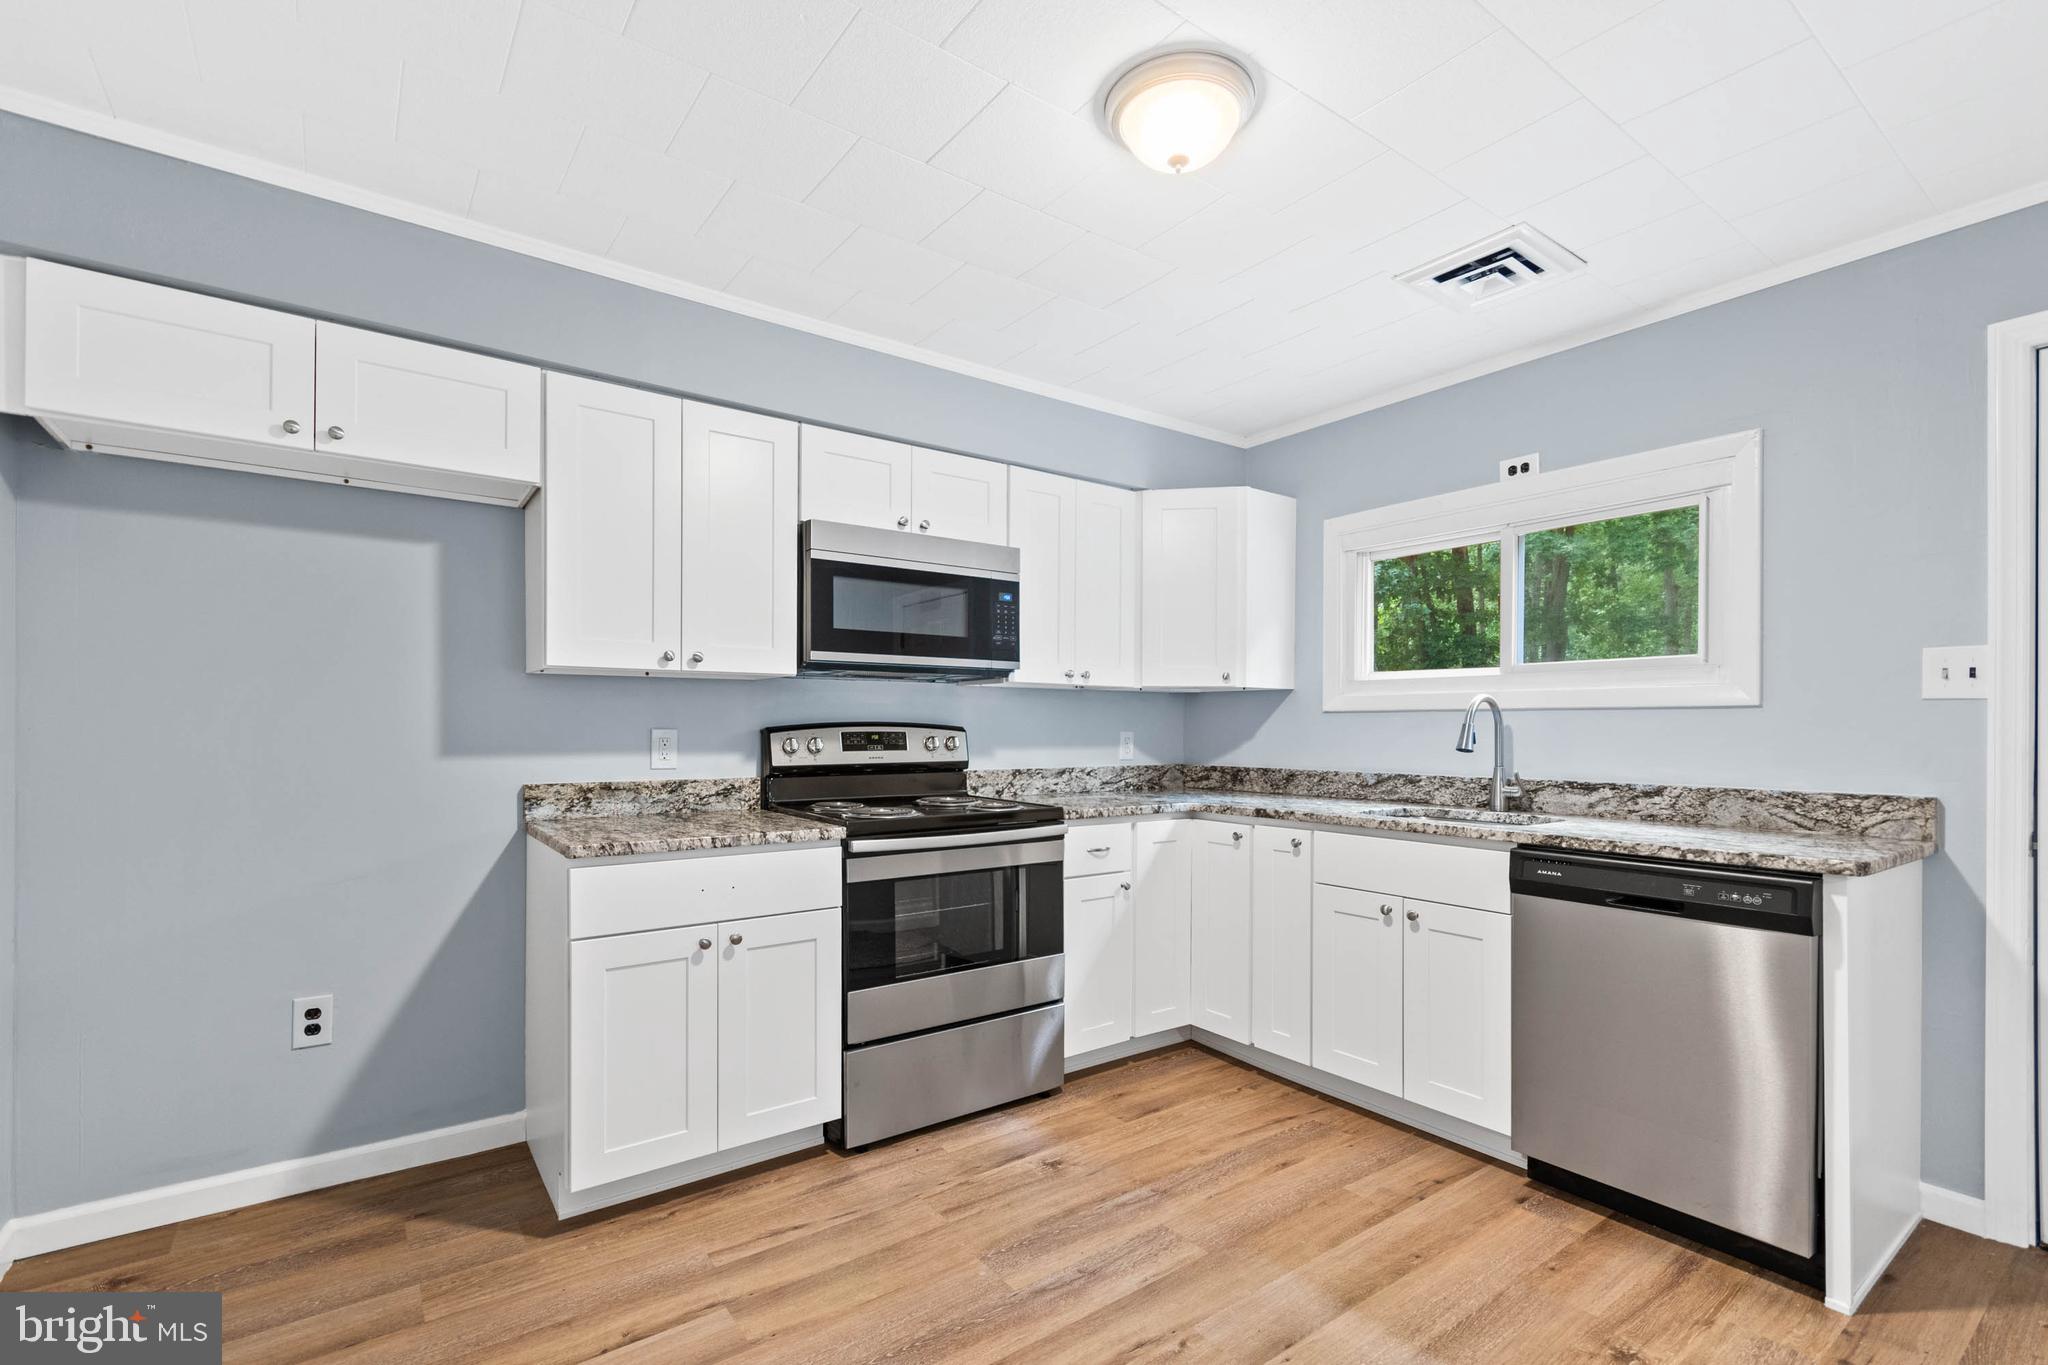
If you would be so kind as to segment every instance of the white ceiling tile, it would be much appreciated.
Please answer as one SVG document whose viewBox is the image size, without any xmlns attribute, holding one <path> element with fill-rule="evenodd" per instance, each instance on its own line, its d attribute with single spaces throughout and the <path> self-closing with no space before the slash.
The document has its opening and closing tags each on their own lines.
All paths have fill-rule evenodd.
<svg viewBox="0 0 2048 1365">
<path fill-rule="evenodd" d="M 805 271 L 812 270 L 855 230 L 855 224 L 799 203 L 761 192 L 743 184 L 734 184 L 697 234 L 727 247 Z"/>
<path fill-rule="evenodd" d="M 306 169 L 312 173 L 453 214 L 464 214 L 468 209 L 478 173 L 475 167 L 396 142 L 380 124 L 367 125 L 348 119 L 306 115 L 304 121 Z"/>
<path fill-rule="evenodd" d="M 1794 0 L 1804 19 L 1835 60 L 1845 66 L 1860 62 L 1988 6 L 1992 0 Z"/>
<path fill-rule="evenodd" d="M 1075 110 L 1101 91 L 1129 57 L 1161 42 L 1180 22 L 1178 17 L 1152 0 L 981 0 L 944 40 L 945 49 L 1021 87 L 1063 110 Z"/>
<path fill-rule="evenodd" d="M 1436 68 L 1499 28 L 1495 20 L 1473 0 L 1174 0 L 1175 11 L 1217 37 L 1246 50 L 1291 83 L 1347 117 L 1353 117 Z"/>
<path fill-rule="evenodd" d="M 1533 225 L 1582 255 L 1587 248 L 1605 239 L 1668 216 L 1700 202 L 1693 191 L 1659 163 L 1646 156 L 1529 208 L 1523 216 Z"/>
<path fill-rule="evenodd" d="M 874 16 L 906 30 L 923 41 L 940 45 L 975 6 L 976 0 L 858 0 L 859 7 Z"/>
<path fill-rule="evenodd" d="M 652 0 L 633 6 L 624 34 L 784 103 L 794 98 L 855 15 L 855 6 L 845 0 L 746 0 L 738 5 L 729 0 Z"/>
<path fill-rule="evenodd" d="M 1991 87 L 2024 85 L 2041 81 L 2042 52 L 2048 51 L 2048 7 L 2037 0 L 2004 0 L 1845 69 L 1855 92 L 1882 126 L 1902 123 L 1974 97 Z"/>
<path fill-rule="evenodd" d="M 1654 307 L 1754 275 L 1771 267 L 1772 261 L 1753 245 L 1745 241 L 1738 245 L 1667 271 L 1656 273 L 1617 287 L 1642 307 Z"/>
<path fill-rule="evenodd" d="M 1078 228 L 993 193 L 983 192 L 924 238 L 924 245 L 1000 274 L 1021 275 L 1081 235 Z"/>
<path fill-rule="evenodd" d="M 635 6 L 635 0 L 549 0 L 557 7 L 597 25 L 622 34 Z"/>
<path fill-rule="evenodd" d="M 961 266 L 958 261 L 933 250 L 865 227 L 858 227 L 816 266 L 817 274 L 901 302 L 914 302 Z"/>
<path fill-rule="evenodd" d="M 1462 196 L 1439 178 L 1397 154 L 1389 154 L 1366 164 L 1306 198 L 1287 211 L 1288 219 L 1332 233 L 1348 235 L 1364 243 L 1379 239 L 1457 204 Z"/>
<path fill-rule="evenodd" d="M 1608 240 L 1586 254 L 1589 265 L 1595 276 L 1613 285 L 1627 284 L 1657 272 L 1668 270 L 1740 245 L 1745 239 L 1724 219 L 1706 206 L 1695 206 Z"/>
<path fill-rule="evenodd" d="M 1056 347 L 1033 346 L 1017 354 L 1007 362 L 1006 368 L 1029 378 L 1065 388 L 1100 370 L 1103 364 Z"/>
<path fill-rule="evenodd" d="M 299 60 L 286 64 L 286 69 L 319 80 L 318 68 L 351 61 L 360 65 L 397 60 L 432 66 L 480 91 L 499 89 L 522 12 L 522 0 L 299 0 L 298 17 L 304 32 Z M 199 0 L 200 4 L 219 4 L 223 0 Z"/>
<path fill-rule="evenodd" d="M 563 195 L 631 213 L 653 215 L 688 232 L 696 233 L 732 184 L 726 177 L 689 165 L 634 141 L 592 128 L 582 139 L 557 190 Z"/>
<path fill-rule="evenodd" d="M 660 149 L 669 145 L 706 78 L 704 71 L 554 8 L 540 0 L 528 0 L 522 14 L 501 89 L 502 94 L 531 105 L 545 104 L 560 110 L 562 114 Z"/>
<path fill-rule="evenodd" d="M 304 165 L 303 113 L 297 106 L 252 95 L 245 87 L 203 80 L 187 50 L 167 47 L 153 52 L 142 46 L 116 46 L 96 45 L 92 52 L 114 116 L 232 151 L 285 165 Z"/>
<path fill-rule="evenodd" d="M 1364 130 L 1419 165 L 1440 169 L 1573 102 L 1574 89 L 1514 35 L 1497 31 L 1357 117 Z"/>
<path fill-rule="evenodd" d="M 1592 275 L 1579 275 L 1547 283 L 1521 296 L 1511 296 L 1485 312 L 1486 326 L 1497 340 L 1515 348 L 1555 336 L 1583 332 L 1639 311 L 1638 305 L 1617 287 Z"/>
<path fill-rule="evenodd" d="M 1103 369 L 1096 373 L 1114 382 L 1125 383 L 1201 351 L 1202 342 L 1156 324 L 1140 323 L 1119 332 L 1082 352 L 1083 358 L 1101 361 Z"/>
<path fill-rule="evenodd" d="M 1858 107 L 1711 166 L 1686 178 L 1686 182 L 1710 207 L 1730 218 L 1757 212 L 1805 193 L 1897 161 L 1890 144 L 1863 110 Z"/>
<path fill-rule="evenodd" d="M 110 111 L 87 45 L 87 39 L 74 12 L 67 7 L 51 8 L 36 5 L 10 4 L 1 22 L 8 40 L 0 43 L 0 83 L 77 107 L 103 112 Z"/>
<path fill-rule="evenodd" d="M 920 239 L 961 210 L 978 192 L 974 185 L 863 138 L 837 163 L 805 201 L 813 207 L 910 240 Z"/>
<path fill-rule="evenodd" d="M 1532 204 L 1548 199 L 1640 158 L 1643 148 L 1595 107 L 1581 99 L 1445 168 L 1440 175 L 1450 186 L 1503 216 L 1514 216 Z"/>
<path fill-rule="evenodd" d="M 1808 38 L 1808 31 L 1789 0 L 1665 0 L 1661 3 L 1609 29 L 1556 59 L 1560 72 L 1611 116 L 1626 122 Z"/>
<path fill-rule="evenodd" d="M 1225 281 L 1187 268 L 1177 268 L 1114 303 L 1113 312 L 1129 320 L 1155 322 L 1183 329 L 1201 323 L 1250 301 L 1253 293 L 1240 274 Z"/>
<path fill-rule="evenodd" d="M 1818 44 L 1808 41 L 1779 52 L 1701 90 L 1681 98 L 1629 123 L 1628 132 L 1654 157 L 1682 176 L 1857 106 L 1856 98 L 1836 66 Z"/>
<path fill-rule="evenodd" d="M 1995 87 L 1972 99 L 1947 106 L 1923 118 L 1899 124 L 1888 130 L 1889 141 L 1941 210 L 1966 205 L 2048 177 L 2048 81 Z"/>
<path fill-rule="evenodd" d="M 1291 310 L 1357 282 L 1367 271 L 1357 263 L 1355 244 L 1322 236 L 1312 236 L 1295 243 L 1230 278 L 1228 283 L 1245 287 L 1257 299 L 1272 306 Z"/>
<path fill-rule="evenodd" d="M 1054 297 L 1004 329 L 1036 348 L 1079 353 L 1129 329 L 1136 325 L 1132 319 L 1063 297 Z"/>
<path fill-rule="evenodd" d="M 1313 320 L 1294 310 L 1256 299 L 1184 331 L 1180 335 L 1198 345 L 1224 347 L 1247 353 L 1299 335 L 1314 328 Z"/>
<path fill-rule="evenodd" d="M 296 7 L 287 0 L 186 0 L 187 32 L 200 79 L 221 96 L 273 107 L 293 107 L 362 128 L 381 117 L 387 137 L 395 128 L 404 45 L 334 44 L 299 20 Z M 278 52 L 321 51 L 318 62 L 279 62 Z M 122 35 L 121 46 L 133 48 L 149 30 Z M 115 40 L 103 30 L 102 45 Z M 175 14 L 175 5 L 158 7 Z"/>
<path fill-rule="evenodd" d="M 796 108 L 833 122 L 919 160 L 928 160 L 1002 89 L 1002 81 L 896 26 L 863 13 L 854 19 L 796 99 Z"/>
<path fill-rule="evenodd" d="M 925 338 L 922 344 L 932 349 L 983 365 L 1000 366 L 1025 349 L 1025 343 L 1007 333 L 978 323 L 958 320 L 947 323 Z"/>
<path fill-rule="evenodd" d="M 1355 335 L 1373 331 L 1435 306 L 1421 291 L 1384 274 L 1377 274 L 1354 283 L 1296 309 L 1295 315 L 1302 327 L 1317 329 L 1337 328 L 1344 333 Z"/>
<path fill-rule="evenodd" d="M 1291 214 L 1284 220 L 1236 197 L 1226 196 L 1145 244 L 1146 254 L 1201 275 L 1222 280 L 1313 234 L 1314 225 Z"/>
<path fill-rule="evenodd" d="M 726 287 L 735 294 L 778 308 L 815 317 L 828 317 L 846 302 L 855 291 L 852 287 L 821 278 L 809 270 L 799 270 L 771 261 L 755 259 L 747 262 Z"/>
<path fill-rule="evenodd" d="M 1480 0 L 1491 13 L 1540 55 L 1551 59 L 1651 7 L 1658 0 Z"/>
<path fill-rule="evenodd" d="M 1040 209 L 1067 189 L 1109 163 L 1111 157 L 1129 159 L 1089 123 L 1013 86 L 1005 88 L 930 160 L 930 164 Z"/>
<path fill-rule="evenodd" d="M 1078 237 L 1025 274 L 1026 281 L 1097 307 L 1104 307 L 1169 272 L 1169 264 L 1092 234 Z"/>
<path fill-rule="evenodd" d="M 1367 244 L 1353 255 L 1354 278 L 1401 273 L 1475 242 L 1508 225 L 1501 216 L 1468 199 L 1459 199 L 1452 205 Z"/>
<path fill-rule="evenodd" d="M 407 66 L 401 87 L 397 131 L 400 142 L 484 169 L 510 171 L 538 184 L 558 183 L 565 174 L 582 135 L 582 127 L 561 116 L 552 106 L 530 104 L 491 93 L 475 92 L 432 67 Z"/>
<path fill-rule="evenodd" d="M 480 171 L 468 212 L 476 220 L 550 243 L 599 254 L 607 252 L 627 216 L 623 210 L 561 196 L 549 188 L 533 186 L 506 172 Z"/>
<path fill-rule="evenodd" d="M 857 330 L 915 345 L 921 343 L 945 324 L 945 319 L 916 305 L 862 291 L 856 293 L 834 313 L 831 320 Z"/>
<path fill-rule="evenodd" d="M 1276 80 L 1265 81 L 1254 116 L 1217 160 L 1185 180 L 1196 180 L 1268 208 L 1279 208 L 1292 203 L 1385 151 L 1382 144 L 1314 99 Z"/>
<path fill-rule="evenodd" d="M 845 130 L 716 76 L 709 78 L 668 150 L 670 155 L 723 176 L 787 198 L 804 199 L 854 146 L 855 138 Z"/>
<path fill-rule="evenodd" d="M 637 214 L 629 217 L 612 244 L 609 254 L 616 260 L 673 278 L 724 291 L 748 260 L 745 253 L 694 236 L 688 228 L 648 214 Z"/>
<path fill-rule="evenodd" d="M 1733 221 L 1736 229 L 1778 263 L 1792 262 L 1839 244 L 1860 240 L 1929 213 L 1932 207 L 1926 193 L 1896 161 Z"/>
<path fill-rule="evenodd" d="M 970 264 L 960 266 L 916 301 L 925 306 L 964 322 L 991 329 L 1003 328 L 1058 297 L 1050 291 Z M 1016 350 L 1028 343 L 1020 340 Z"/>
<path fill-rule="evenodd" d="M 1128 157 L 1115 157 L 1044 206 L 1050 214 L 1129 247 L 1138 247 L 1216 200 L 1220 192 L 1201 178 L 1159 174 Z"/>
</svg>

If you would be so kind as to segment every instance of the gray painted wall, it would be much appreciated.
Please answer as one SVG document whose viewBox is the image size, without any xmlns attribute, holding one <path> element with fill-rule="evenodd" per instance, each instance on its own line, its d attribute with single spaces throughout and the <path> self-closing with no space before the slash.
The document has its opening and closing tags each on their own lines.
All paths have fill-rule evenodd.
<svg viewBox="0 0 2048 1365">
<path fill-rule="evenodd" d="M 2039 259 L 2048 248 L 2048 208 L 2034 208 L 1272 443 L 1252 453 L 1250 481 L 1300 499 L 1297 692 L 1203 697 L 1190 703 L 1186 741 L 1190 760 L 1483 774 L 1492 756 L 1454 754 L 1455 713 L 1324 714 L 1321 710 L 1322 521 L 1332 516 L 1493 481 L 1498 459 L 1535 450 L 1551 469 L 1756 426 L 1764 430 L 1764 704 L 1727 710 L 1550 711 L 1514 717 L 1518 766 L 1540 776 L 1929 794 L 1944 802 L 1945 848 L 1926 868 L 1924 1172 L 1929 1181 L 1971 1194 L 1982 1190 L 1985 707 L 1979 703 L 1919 699 L 1919 649 L 1985 639 L 1985 327 L 2048 306 L 2048 274 L 1987 269 L 1986 262 Z"/>
<path fill-rule="evenodd" d="M 0 436 L 15 451 L 19 576 L 20 828 L 18 1000 L 18 1203 L 24 1213 L 508 1112 L 522 1107 L 523 887 L 516 791 L 523 781 L 644 776 L 650 727 L 681 730 L 681 773 L 752 774 L 763 724 L 874 715 L 964 722 L 990 765 L 1113 761 L 1118 730 L 1134 730 L 1143 761 L 1182 756 L 1182 698 L 797 680 L 760 683 L 530 677 L 523 672 L 521 516 L 502 509 L 47 448 L 16 420 Z M 1241 482 L 1243 452 L 790 331 L 1 114 L 0 184 L 37 186 L 37 194 L 0 196 L 0 243 L 23 250 L 1131 486 Z M 289 1053 L 289 999 L 330 990 L 338 997 L 334 1046 Z"/>
<path fill-rule="evenodd" d="M 16 612 L 18 598 L 16 542 L 15 458 L 13 451 L 0 443 L 0 1226 L 16 1212 L 16 1191 L 14 1174 L 15 1012 L 17 965 L 15 946 L 16 896 Z"/>
</svg>

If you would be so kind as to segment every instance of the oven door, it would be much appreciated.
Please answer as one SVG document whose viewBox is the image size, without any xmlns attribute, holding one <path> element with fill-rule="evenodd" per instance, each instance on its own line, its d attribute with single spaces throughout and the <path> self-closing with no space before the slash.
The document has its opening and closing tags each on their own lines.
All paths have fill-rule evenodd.
<svg viewBox="0 0 2048 1365">
<path fill-rule="evenodd" d="M 1015 670 L 1019 664 L 1017 575 L 1008 572 L 812 551 L 805 561 L 803 668 L 815 672 L 908 672 L 962 676 L 1000 676 Z"/>
<path fill-rule="evenodd" d="M 1063 826 L 980 834 L 853 840 L 848 844 L 845 897 L 846 1044 L 852 1046 L 980 1019 L 1063 999 Z"/>
</svg>

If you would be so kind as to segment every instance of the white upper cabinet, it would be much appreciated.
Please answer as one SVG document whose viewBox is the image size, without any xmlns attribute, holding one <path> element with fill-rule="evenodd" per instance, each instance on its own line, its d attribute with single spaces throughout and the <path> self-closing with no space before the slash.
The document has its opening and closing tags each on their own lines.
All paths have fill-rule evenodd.
<svg viewBox="0 0 2048 1365">
<path fill-rule="evenodd" d="M 1252 882 L 1252 1006 L 1251 1045 L 1307 1065 L 1312 1063 L 1310 1006 L 1312 997 L 1311 856 L 1310 838 L 1306 831 L 1262 825 L 1255 828 Z"/>
<path fill-rule="evenodd" d="M 1009 468 L 1009 543 L 1020 551 L 1020 612 L 1021 664 L 1011 681 L 1027 684 L 1131 688 L 1137 685 L 1138 543 L 1138 502 L 1136 493 L 1022 468 Z"/>
<path fill-rule="evenodd" d="M 841 919 L 836 910 L 816 910 L 720 924 L 714 950 L 719 954 L 718 1011 L 718 1145 L 725 1149 L 833 1120 L 841 1116 Z"/>
<path fill-rule="evenodd" d="M 830 521 L 891 529 L 909 529 L 912 525 L 912 471 L 914 448 L 906 444 L 804 423 L 801 427 L 801 519 Z"/>
<path fill-rule="evenodd" d="M 1137 820 L 1132 828 L 1134 970 L 1133 975 L 1133 1035 L 1143 1036 L 1190 1023 L 1189 999 L 1192 922 L 1192 822 L 1178 819 Z"/>
<path fill-rule="evenodd" d="M 1401 898 L 1318 883 L 1313 889 L 1312 1059 L 1314 1068 L 1393 1094 L 1402 1094 L 1403 1038 L 1403 920 Z"/>
<path fill-rule="evenodd" d="M 931 535 L 1002 545 L 1008 538 L 1008 466 L 1000 462 L 914 447 L 912 484 L 914 529 Z"/>
<path fill-rule="evenodd" d="M 395 336 L 322 322 L 316 326 L 316 448 L 361 468 L 363 478 L 374 479 L 385 466 L 419 466 L 505 483 L 533 485 L 541 481 L 543 374 L 535 367 Z"/>
<path fill-rule="evenodd" d="M 1244 1044 L 1251 1041 L 1251 923 L 1252 863 L 1249 826 L 1222 822 L 1192 821 L 1192 895 L 1191 1024 Z"/>
<path fill-rule="evenodd" d="M 546 485 L 527 507 L 528 671 L 681 673 L 684 404 L 671 396 L 554 373 L 547 375 Z M 714 574 L 710 591 L 735 586 Z"/>
<path fill-rule="evenodd" d="M 249 305 L 31 259 L 25 263 L 22 404 L 32 414 L 62 419 L 60 434 L 114 446 L 134 447 L 144 432 L 160 433 L 176 454 L 230 451 L 242 444 L 308 451 L 314 449 L 314 321 Z"/>
<path fill-rule="evenodd" d="M 1237 487 L 1150 491 L 1143 493 L 1141 683 L 1147 687 L 1183 690 L 1293 687 L 1295 502 L 1291 498 L 1254 489 Z"/>
<path fill-rule="evenodd" d="M 1015 466 L 1009 470 L 1009 544 L 1020 551 L 1019 649 L 1021 666 L 1010 676 L 1017 683 L 1056 685 L 1077 680 L 1072 664 L 1074 635 L 1073 606 L 1075 595 L 1075 480 Z"/>
<path fill-rule="evenodd" d="M 795 422 L 687 401 L 682 414 L 681 653 L 683 671 L 724 676 L 786 676 L 795 674 L 797 650 L 798 428 Z"/>
<path fill-rule="evenodd" d="M 1065 1055 L 1070 1057 L 1128 1040 L 1133 1036 L 1134 968 L 1133 880 L 1130 874 L 1113 872 L 1067 879 L 1064 887 Z"/>
<path fill-rule="evenodd" d="M 1404 904 L 1404 1055 L 1402 1092 L 1409 1100 L 1496 1132 L 1507 1133 L 1511 1125 L 1511 915 L 1411 899 Z"/>
</svg>

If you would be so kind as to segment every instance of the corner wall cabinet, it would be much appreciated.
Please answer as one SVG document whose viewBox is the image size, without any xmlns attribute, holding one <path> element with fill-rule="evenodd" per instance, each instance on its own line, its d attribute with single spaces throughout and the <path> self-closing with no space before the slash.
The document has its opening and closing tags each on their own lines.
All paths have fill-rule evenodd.
<svg viewBox="0 0 2048 1365">
<path fill-rule="evenodd" d="M 802 428 L 802 519 L 832 521 L 996 544 L 1008 543 L 1008 466 L 1000 463 L 805 423 Z"/>
<path fill-rule="evenodd" d="M 1295 500 L 1248 487 L 1144 491 L 1142 495 L 1143 531 L 1141 686 L 1180 690 L 1291 689 L 1294 676 L 1295 566 Z"/>
<path fill-rule="evenodd" d="M 1139 495 L 1135 492 L 1018 467 L 1009 468 L 1009 543 L 1021 552 L 1021 577 L 1027 585 L 1020 604 L 1021 667 L 1009 679 L 1018 684 L 1084 687 L 1134 688 L 1138 685 L 1139 541 Z"/>
</svg>

